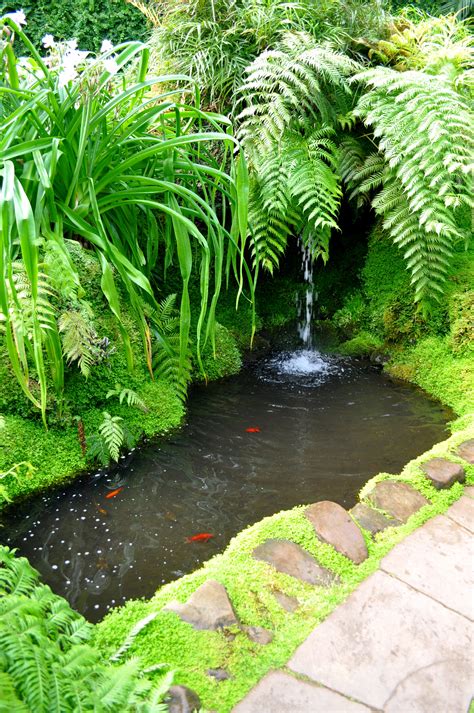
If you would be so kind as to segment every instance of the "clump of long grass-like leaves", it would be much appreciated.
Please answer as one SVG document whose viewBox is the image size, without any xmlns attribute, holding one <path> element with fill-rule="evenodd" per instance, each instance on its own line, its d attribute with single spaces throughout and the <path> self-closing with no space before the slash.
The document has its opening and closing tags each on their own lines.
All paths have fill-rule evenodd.
<svg viewBox="0 0 474 713">
<path fill-rule="evenodd" d="M 105 42 L 99 55 L 79 51 L 75 41 L 57 44 L 50 35 L 43 39 L 48 52 L 42 57 L 22 29 L 22 12 L 0 17 L 0 325 L 12 368 L 26 396 L 39 408 L 46 423 L 48 384 L 52 383 L 60 404 L 64 387 L 64 357 L 54 299 L 55 283 L 43 260 L 53 242 L 61 273 L 69 273 L 68 283 L 80 289 L 79 277 L 66 245 L 74 239 L 96 254 L 101 265 L 101 289 L 118 325 L 131 367 L 133 350 L 122 318 L 123 300 L 127 300 L 139 323 L 148 367 L 152 372 L 151 335 L 158 332 L 150 317 L 158 307 L 155 296 L 163 270 L 173 262 L 179 266 L 182 282 L 176 377 L 181 390 L 185 392 L 191 321 L 189 283 L 193 270 L 200 271 L 201 301 L 195 337 L 198 353 L 206 339 L 213 339 L 214 313 L 224 273 L 233 272 L 241 284 L 249 274 L 243 260 L 246 220 L 246 178 L 245 163 L 234 157 L 235 144 L 227 118 L 199 110 L 199 93 L 192 79 L 184 75 L 148 76 L 149 49 L 139 41 L 114 46 Z M 15 47 L 25 45 L 29 58 L 17 57 Z M 170 348 L 163 334 L 163 348 Z"/>
</svg>

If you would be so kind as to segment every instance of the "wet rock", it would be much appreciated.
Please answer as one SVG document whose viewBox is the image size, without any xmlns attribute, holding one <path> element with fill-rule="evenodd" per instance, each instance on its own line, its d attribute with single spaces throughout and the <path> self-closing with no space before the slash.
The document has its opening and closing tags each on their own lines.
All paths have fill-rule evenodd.
<svg viewBox="0 0 474 713">
<path fill-rule="evenodd" d="M 290 613 L 294 612 L 300 606 L 300 602 L 294 597 L 288 595 L 276 589 L 273 593 L 274 596 L 279 605 L 286 611 Z"/>
<path fill-rule="evenodd" d="M 185 686 L 179 685 L 174 685 L 169 689 L 167 701 L 169 713 L 193 713 L 201 709 L 201 701 L 195 692 Z"/>
<path fill-rule="evenodd" d="M 262 627 L 254 626 L 244 626 L 243 630 L 253 642 L 263 645 L 270 644 L 274 637 L 273 633 Z"/>
<path fill-rule="evenodd" d="M 474 465 L 474 439 L 470 439 L 460 444 L 457 450 L 457 454 L 463 459 L 469 463 Z"/>
<path fill-rule="evenodd" d="M 406 483 L 398 481 L 386 480 L 376 484 L 368 496 L 369 499 L 375 506 L 388 513 L 402 522 L 406 522 L 408 518 L 425 505 L 429 504 L 429 501 L 416 490 Z"/>
<path fill-rule="evenodd" d="M 389 527 L 394 527 L 401 524 L 401 522 L 394 518 L 389 518 L 377 511 L 373 509 L 364 503 L 359 503 L 349 511 L 350 515 L 356 520 L 361 527 L 373 534 L 375 534 L 384 530 Z"/>
<path fill-rule="evenodd" d="M 421 465 L 421 468 L 432 483 L 436 489 L 443 489 L 451 487 L 454 482 L 465 482 L 465 472 L 461 465 L 449 461 L 442 458 L 434 458 Z"/>
<path fill-rule="evenodd" d="M 311 505 L 305 512 L 306 517 L 310 520 L 318 537 L 323 541 L 331 545 L 339 552 L 358 564 L 365 560 L 368 556 L 367 548 L 362 533 L 345 510 L 339 505 L 330 501 L 323 501 Z"/>
<path fill-rule="evenodd" d="M 238 622 L 225 588 L 222 584 L 214 580 L 208 580 L 199 587 L 184 604 L 175 601 L 168 604 L 163 610 L 175 612 L 184 621 L 190 624 L 196 629 L 216 630 L 220 628 L 237 624 Z"/>
<path fill-rule="evenodd" d="M 271 539 L 258 546 L 253 552 L 253 558 L 269 563 L 279 571 L 313 585 L 329 586 L 335 580 L 335 575 L 319 565 L 311 555 L 295 543 L 285 540 Z"/>
<path fill-rule="evenodd" d="M 220 668 L 216 669 L 208 669 L 206 672 L 207 675 L 211 677 L 220 682 L 232 678 L 230 674 L 224 669 Z"/>
</svg>

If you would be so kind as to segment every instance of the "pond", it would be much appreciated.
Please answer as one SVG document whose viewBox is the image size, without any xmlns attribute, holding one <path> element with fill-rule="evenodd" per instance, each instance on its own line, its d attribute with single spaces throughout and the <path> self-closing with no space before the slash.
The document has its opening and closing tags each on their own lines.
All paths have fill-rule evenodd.
<svg viewBox="0 0 474 713">
<path fill-rule="evenodd" d="M 192 388 L 186 424 L 170 438 L 151 441 L 122 460 L 114 471 L 91 475 L 61 489 L 27 501 L 5 517 L 2 542 L 18 548 L 42 574 L 43 580 L 93 622 L 102 618 L 110 608 L 124 603 L 127 599 L 152 595 L 159 586 L 190 572 L 214 554 L 223 551 L 231 538 L 239 531 L 262 518 L 295 505 L 330 499 L 348 508 L 355 504 L 360 487 L 378 471 L 397 473 L 406 462 L 446 436 L 446 422 L 453 414 L 417 389 L 391 379 L 366 362 L 322 355 L 315 351 L 301 350 L 271 355 L 230 379 Z M 190 537 L 207 532 L 212 538 L 189 542 Z M 106 494 L 123 487 L 117 495 L 107 499 Z"/>
</svg>

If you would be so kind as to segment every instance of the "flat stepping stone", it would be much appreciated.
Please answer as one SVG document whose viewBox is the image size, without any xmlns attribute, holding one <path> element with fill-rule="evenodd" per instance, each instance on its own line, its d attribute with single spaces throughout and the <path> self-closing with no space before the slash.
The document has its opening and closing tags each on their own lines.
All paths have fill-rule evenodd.
<svg viewBox="0 0 474 713">
<path fill-rule="evenodd" d="M 424 526 L 416 530 L 407 537 L 382 559 L 380 566 L 382 570 L 411 586 L 415 589 L 468 618 L 474 619 L 474 599 L 472 595 L 474 588 L 474 577 L 471 565 L 474 561 L 474 540 L 468 531 L 446 516 L 442 515 L 429 520 Z"/>
<path fill-rule="evenodd" d="M 239 624 L 224 586 L 215 580 L 208 580 L 199 587 L 184 604 L 176 601 L 170 602 L 163 610 L 176 613 L 184 621 L 192 625 L 197 630 L 213 630 Z"/>
<path fill-rule="evenodd" d="M 376 484 L 368 496 L 368 499 L 378 508 L 404 523 L 415 513 L 422 507 L 430 503 L 427 499 L 411 486 L 406 483 L 398 481 L 386 480 Z"/>
<path fill-rule="evenodd" d="M 421 468 L 437 490 L 451 487 L 456 482 L 464 483 L 466 477 L 465 472 L 461 465 L 442 458 L 434 458 L 421 465 Z"/>
<path fill-rule="evenodd" d="M 464 495 L 457 501 L 446 511 L 445 515 L 469 531 L 474 535 L 474 502 L 472 498 Z"/>
<path fill-rule="evenodd" d="M 233 678 L 229 673 L 229 672 L 222 668 L 216 669 L 209 669 L 205 672 L 208 676 L 213 678 L 219 682 Z"/>
<path fill-rule="evenodd" d="M 280 671 L 272 671 L 266 675 L 246 697 L 232 709 L 234 713 L 371 713 L 368 707 L 350 700 L 331 690 L 302 681 Z"/>
<path fill-rule="evenodd" d="M 367 579 L 309 635 L 288 663 L 289 669 L 348 697 L 355 699 L 374 709 L 384 711 L 392 698 L 411 677 L 434 664 L 455 659 L 468 658 L 472 648 L 472 632 L 466 618 L 385 572 L 378 571 Z M 452 679 L 437 678 L 432 682 L 433 688 L 425 693 L 429 699 L 438 695 L 441 701 L 446 699 L 446 690 L 462 698 L 462 705 L 421 709 L 423 713 L 467 711 L 472 693 L 472 682 L 455 671 Z M 420 713 L 420 708 L 397 708 L 397 713 Z M 464 567 L 470 566 L 465 558 Z"/>
<path fill-rule="evenodd" d="M 272 592 L 278 604 L 286 611 L 290 613 L 294 612 L 300 606 L 300 602 L 294 597 L 288 595 L 278 590 Z"/>
<path fill-rule="evenodd" d="M 287 540 L 271 539 L 264 542 L 253 550 L 253 557 L 258 560 L 264 561 L 271 565 L 280 572 L 287 574 L 312 585 L 329 586 L 335 581 L 336 576 L 328 570 L 320 566 L 311 555 L 297 544 Z"/>
<path fill-rule="evenodd" d="M 373 535 L 384 530 L 389 527 L 395 527 L 402 523 L 398 520 L 393 518 L 389 518 L 365 504 L 366 503 L 359 503 L 349 511 L 349 514 L 358 522 L 359 526 L 373 534 Z"/>
<path fill-rule="evenodd" d="M 318 538 L 331 545 L 339 552 L 358 564 L 364 561 L 368 556 L 367 547 L 363 535 L 344 508 L 332 501 L 324 501 L 313 504 L 304 513 L 313 526 Z"/>
<path fill-rule="evenodd" d="M 268 645 L 273 640 L 274 636 L 272 632 L 262 627 L 254 626 L 243 626 L 242 629 L 252 641 L 261 645 Z"/>
<path fill-rule="evenodd" d="M 457 450 L 457 454 L 463 459 L 469 463 L 474 465 L 474 439 L 470 439 L 460 444 Z"/>
</svg>

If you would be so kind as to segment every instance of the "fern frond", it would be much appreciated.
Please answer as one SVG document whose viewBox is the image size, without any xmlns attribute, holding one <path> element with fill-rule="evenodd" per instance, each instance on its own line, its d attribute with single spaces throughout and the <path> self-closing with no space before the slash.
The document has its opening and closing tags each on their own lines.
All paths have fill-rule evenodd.
<svg viewBox="0 0 474 713">
<path fill-rule="evenodd" d="M 124 441 L 124 432 L 122 424 L 123 420 L 120 416 L 112 416 L 107 412 L 103 412 L 103 420 L 99 428 L 99 433 L 103 438 L 112 459 L 116 462 L 118 462 L 120 454 L 120 450 Z"/>
<path fill-rule="evenodd" d="M 97 339 L 97 335 L 90 320 L 85 315 L 83 311 L 67 311 L 62 314 L 59 320 L 59 330 L 62 335 L 64 353 L 69 363 L 77 362 L 82 374 L 87 378 L 90 374 L 91 369 L 96 360 L 96 354 L 95 343 Z"/>
<path fill-rule="evenodd" d="M 458 228 L 453 208 L 462 205 L 472 206 L 472 179 L 474 147 L 474 126 L 472 112 L 469 105 L 462 95 L 455 90 L 445 76 L 434 76 L 417 71 L 399 73 L 387 68 L 378 67 L 359 74 L 353 79 L 367 86 L 367 92 L 361 97 L 355 111 L 373 131 L 386 165 L 382 172 L 378 167 L 374 177 L 366 178 L 359 190 L 383 184 L 382 192 L 373 200 L 374 209 L 384 218 L 384 226 L 403 253 L 415 288 L 415 299 L 427 308 L 431 300 L 437 301 L 442 292 L 455 244 L 466 239 Z M 371 169 L 378 163 L 374 158 Z"/>
</svg>

